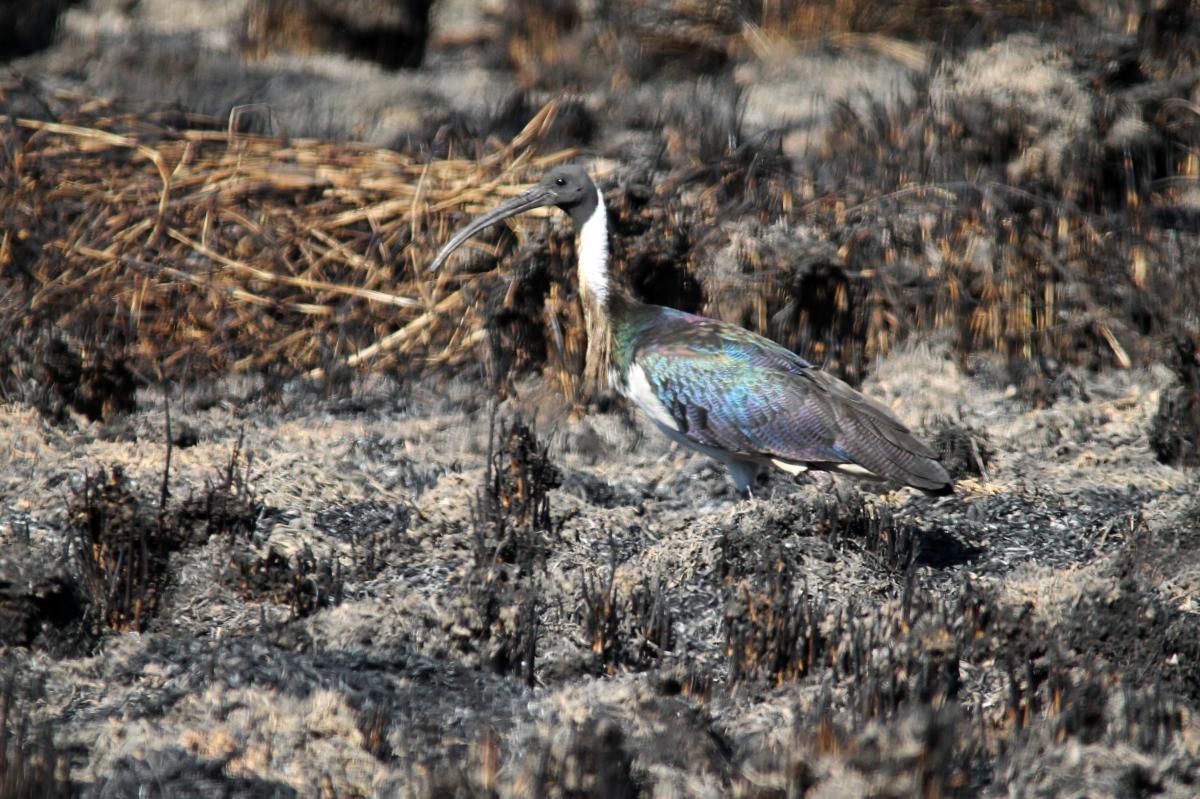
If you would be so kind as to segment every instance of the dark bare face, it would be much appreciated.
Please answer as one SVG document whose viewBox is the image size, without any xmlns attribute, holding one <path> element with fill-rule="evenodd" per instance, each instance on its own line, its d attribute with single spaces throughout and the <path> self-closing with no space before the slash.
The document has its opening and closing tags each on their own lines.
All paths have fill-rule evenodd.
<svg viewBox="0 0 1200 799">
<path fill-rule="evenodd" d="M 566 165 L 552 169 L 542 180 L 538 187 L 553 196 L 551 203 L 570 215 L 575 226 L 581 226 L 596 208 L 596 187 L 581 166 Z"/>
<path fill-rule="evenodd" d="M 567 213 L 577 227 L 582 226 L 597 208 L 597 190 L 584 169 L 575 165 L 564 165 L 553 169 L 533 188 L 473 220 L 449 241 L 438 254 L 430 265 L 430 271 L 436 271 L 461 244 L 484 228 L 529 210 L 540 207 L 555 206 Z"/>
</svg>

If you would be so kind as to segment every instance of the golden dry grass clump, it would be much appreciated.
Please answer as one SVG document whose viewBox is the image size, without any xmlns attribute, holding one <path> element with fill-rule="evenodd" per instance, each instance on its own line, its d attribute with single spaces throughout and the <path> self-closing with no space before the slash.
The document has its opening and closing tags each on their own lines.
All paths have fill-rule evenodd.
<svg viewBox="0 0 1200 799">
<path fill-rule="evenodd" d="M 0 260 L 5 288 L 0 314 L 8 331 L 51 329 L 84 353 L 97 348 L 122 348 L 143 377 L 202 377 L 231 372 L 268 371 L 284 376 L 323 375 L 327 366 L 364 364 L 418 373 L 431 364 L 458 367 L 481 338 L 479 276 L 429 275 L 424 268 L 461 210 L 478 211 L 517 191 L 526 176 L 573 156 L 571 149 L 539 155 L 536 142 L 554 119 L 556 103 L 547 104 L 515 139 L 477 160 L 455 158 L 433 161 L 367 146 L 265 138 L 215 128 L 206 120 L 121 113 L 105 104 L 78 99 L 58 121 L 0 116 L 9 161 L 0 198 Z"/>
</svg>

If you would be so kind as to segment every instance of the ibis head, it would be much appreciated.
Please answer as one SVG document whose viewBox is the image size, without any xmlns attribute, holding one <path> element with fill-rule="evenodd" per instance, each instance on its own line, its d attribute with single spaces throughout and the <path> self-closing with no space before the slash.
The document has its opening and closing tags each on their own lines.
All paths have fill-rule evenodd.
<svg viewBox="0 0 1200 799">
<path fill-rule="evenodd" d="M 431 264 L 430 270 L 434 271 L 441 267 L 453 252 L 467 240 L 485 228 L 522 213 L 541 207 L 556 206 L 569 215 L 576 226 L 581 228 L 595 212 L 600 202 L 597 189 L 583 168 L 575 165 L 566 165 L 554 168 L 534 187 L 473 220 L 449 241 L 439 252 Z"/>
<path fill-rule="evenodd" d="M 953 484 L 934 451 L 912 434 L 888 407 L 865 396 L 776 343 L 737 326 L 668 308 L 639 302 L 609 282 L 607 217 L 602 196 L 581 166 L 555 167 L 536 186 L 470 222 L 442 248 L 430 266 L 437 270 L 462 243 L 486 227 L 537 207 L 556 206 L 569 215 L 578 233 L 579 280 L 587 314 L 594 307 L 606 344 L 597 350 L 607 353 L 609 382 L 671 439 L 726 464 L 739 491 L 748 496 L 759 473 L 771 467 L 794 475 L 810 469 L 833 471 L 909 485 L 935 495 L 950 492 Z"/>
</svg>

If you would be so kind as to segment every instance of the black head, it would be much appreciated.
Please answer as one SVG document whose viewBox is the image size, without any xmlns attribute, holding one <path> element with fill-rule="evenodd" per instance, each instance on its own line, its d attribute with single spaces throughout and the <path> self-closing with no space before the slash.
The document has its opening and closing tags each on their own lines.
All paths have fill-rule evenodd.
<svg viewBox="0 0 1200 799">
<path fill-rule="evenodd" d="M 582 226 L 597 208 L 597 189 L 583 168 L 577 165 L 566 165 L 553 168 L 539 184 L 538 188 L 554 198 L 549 202 L 569 215 L 576 226 Z"/>
<path fill-rule="evenodd" d="M 577 227 L 582 226 L 595 211 L 598 205 L 597 189 L 582 167 L 574 165 L 565 165 L 553 168 L 536 186 L 470 222 L 444 246 L 430 265 L 431 272 L 438 269 L 455 249 L 473 235 L 486 227 L 521 213 L 538 207 L 555 206 L 567 213 Z"/>
</svg>

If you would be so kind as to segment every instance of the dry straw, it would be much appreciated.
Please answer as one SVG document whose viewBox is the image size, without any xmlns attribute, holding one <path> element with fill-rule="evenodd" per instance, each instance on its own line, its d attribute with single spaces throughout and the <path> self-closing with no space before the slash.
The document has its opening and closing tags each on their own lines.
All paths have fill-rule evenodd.
<svg viewBox="0 0 1200 799">
<path fill-rule="evenodd" d="M 11 154 L 10 188 L 0 200 L 4 224 L 0 262 L 8 276 L 7 316 L 19 300 L 28 318 L 58 330 L 80 348 L 120 345 L 146 375 L 193 377 L 259 370 L 321 378 L 331 366 L 372 366 L 418 373 L 431 362 L 452 369 L 473 357 L 472 349 L 482 338 L 482 295 L 470 289 L 482 275 L 429 275 L 424 267 L 463 211 L 476 212 L 519 190 L 527 175 L 574 156 L 573 149 L 540 154 L 537 146 L 555 119 L 557 102 L 548 102 L 513 140 L 480 159 L 429 160 L 374 147 L 261 137 L 228 130 L 178 129 L 146 115 L 120 114 L 104 104 L 59 96 L 60 121 L 0 116 L 0 129 Z"/>
</svg>

